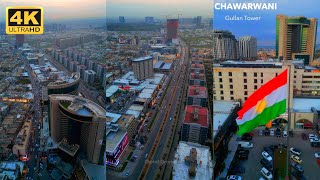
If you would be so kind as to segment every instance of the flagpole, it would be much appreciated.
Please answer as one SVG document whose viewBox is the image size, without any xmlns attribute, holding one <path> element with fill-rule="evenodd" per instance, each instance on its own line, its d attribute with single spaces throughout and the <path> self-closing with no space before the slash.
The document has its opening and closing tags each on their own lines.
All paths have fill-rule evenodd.
<svg viewBox="0 0 320 180">
<path fill-rule="evenodd" d="M 290 109 L 291 105 L 291 64 L 289 64 L 289 72 L 288 76 L 289 74 L 288 83 L 289 81 L 288 86 L 289 84 L 288 91 L 289 91 L 288 94 L 288 118 L 287 137 L 287 164 L 286 169 L 287 167 L 287 177 L 289 178 L 290 175 L 289 166 L 290 168 L 289 163 L 290 160 L 289 155 L 289 139 L 290 133 L 289 133 L 291 126 L 291 113 Z"/>
</svg>

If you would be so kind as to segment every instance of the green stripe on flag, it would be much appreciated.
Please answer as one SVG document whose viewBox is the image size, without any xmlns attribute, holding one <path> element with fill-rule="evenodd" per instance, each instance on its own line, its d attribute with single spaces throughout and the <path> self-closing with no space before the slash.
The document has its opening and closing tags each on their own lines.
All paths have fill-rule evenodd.
<svg viewBox="0 0 320 180">
<path fill-rule="evenodd" d="M 271 106 L 264 109 L 262 113 L 258 114 L 254 119 L 250 120 L 243 124 L 239 126 L 239 131 L 238 129 L 237 135 L 242 135 L 245 133 L 250 132 L 257 127 L 263 125 L 267 124 L 269 121 L 274 119 L 285 112 L 286 112 L 286 99 L 282 99 L 284 100 L 278 102 Z"/>
</svg>

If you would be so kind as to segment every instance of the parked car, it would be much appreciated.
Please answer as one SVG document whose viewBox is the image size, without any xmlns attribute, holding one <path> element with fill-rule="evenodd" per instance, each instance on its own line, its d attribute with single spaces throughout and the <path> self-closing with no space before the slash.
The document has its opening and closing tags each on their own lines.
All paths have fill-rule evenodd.
<svg viewBox="0 0 320 180">
<path fill-rule="evenodd" d="M 263 151 L 262 154 L 263 158 L 264 158 L 269 161 L 272 161 L 272 157 L 265 151 Z"/>
<path fill-rule="evenodd" d="M 311 144 L 311 146 L 314 147 L 320 147 L 320 141 L 313 141 L 312 139 Z"/>
<path fill-rule="evenodd" d="M 253 148 L 253 143 L 252 142 L 240 141 L 237 143 L 241 146 L 239 147 L 246 148 Z"/>
<path fill-rule="evenodd" d="M 278 127 L 276 130 L 276 135 L 277 137 L 281 137 L 281 131 Z"/>
<path fill-rule="evenodd" d="M 269 155 L 273 156 L 273 150 L 269 147 L 264 147 L 264 151 L 268 153 Z"/>
<path fill-rule="evenodd" d="M 130 170 L 126 172 L 126 176 L 129 176 L 130 172 Z"/>
<path fill-rule="evenodd" d="M 270 130 L 269 129 L 265 129 L 264 133 L 266 135 L 264 136 L 269 136 L 270 134 Z"/>
<path fill-rule="evenodd" d="M 316 159 L 320 159 L 320 152 L 318 152 L 314 154 Z"/>
<path fill-rule="evenodd" d="M 258 134 L 260 135 L 258 136 L 262 136 L 263 134 L 263 130 L 259 130 Z"/>
<path fill-rule="evenodd" d="M 244 134 L 241 138 L 241 140 L 252 140 L 252 136 L 250 135 L 248 135 Z"/>
<path fill-rule="evenodd" d="M 298 180 L 305 180 L 307 179 L 303 176 L 304 175 L 298 172 L 293 170 L 292 172 L 291 170 L 291 175 L 292 175 Z"/>
<path fill-rule="evenodd" d="M 237 175 L 230 175 L 226 177 L 226 180 L 242 180 L 242 177 Z"/>
<path fill-rule="evenodd" d="M 287 138 L 285 137 L 289 136 L 287 135 L 287 131 L 285 129 L 283 132 L 283 137 Z"/>
<path fill-rule="evenodd" d="M 292 160 L 297 163 L 300 164 L 302 163 L 302 159 L 298 156 L 295 155 L 291 155 L 291 160 Z"/>
<path fill-rule="evenodd" d="M 271 145 L 270 148 L 272 150 L 276 149 L 277 147 L 278 149 L 278 145 Z M 270 153 L 269 152 L 269 154 L 270 154 Z"/>
<path fill-rule="evenodd" d="M 266 179 L 271 180 L 273 179 L 272 173 L 265 168 L 263 167 L 260 172 L 261 172 L 261 173 Z"/>
<path fill-rule="evenodd" d="M 301 151 L 295 148 L 291 147 L 290 150 L 290 152 L 296 155 L 300 156 L 301 155 Z"/>
<path fill-rule="evenodd" d="M 267 160 L 263 158 L 260 160 L 260 164 L 271 172 L 273 171 L 273 166 L 270 161 Z"/>
<path fill-rule="evenodd" d="M 297 171 L 302 174 L 304 173 L 304 170 L 302 166 L 298 164 L 294 163 L 291 163 L 291 167 L 292 167 Z"/>
<path fill-rule="evenodd" d="M 317 136 L 313 134 L 309 134 L 309 140 L 312 139 L 316 138 Z"/>
<path fill-rule="evenodd" d="M 271 129 L 270 131 L 270 135 L 273 136 L 274 136 L 275 132 L 274 134 L 274 129 Z"/>
<path fill-rule="evenodd" d="M 249 150 L 245 150 L 247 149 L 243 150 L 237 150 L 236 153 L 239 154 L 247 154 L 248 155 L 249 154 Z"/>
</svg>

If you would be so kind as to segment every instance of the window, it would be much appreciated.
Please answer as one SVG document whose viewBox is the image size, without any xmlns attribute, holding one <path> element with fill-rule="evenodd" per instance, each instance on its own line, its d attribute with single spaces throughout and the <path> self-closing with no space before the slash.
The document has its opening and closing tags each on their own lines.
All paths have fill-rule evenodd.
<svg viewBox="0 0 320 180">
<path fill-rule="evenodd" d="M 244 83 L 247 83 L 247 79 L 244 79 Z"/>
<path fill-rule="evenodd" d="M 294 78 L 296 78 L 296 75 L 294 75 Z"/>
<path fill-rule="evenodd" d="M 221 96 L 221 100 L 224 100 L 224 98 L 225 97 Z"/>
<path fill-rule="evenodd" d="M 254 83 L 257 83 L 257 79 L 254 79 Z"/>
<path fill-rule="evenodd" d="M 230 85 L 230 89 L 233 89 L 233 85 Z"/>
<path fill-rule="evenodd" d="M 244 95 L 248 95 L 248 92 L 246 91 L 244 91 Z"/>
<path fill-rule="evenodd" d="M 254 73 L 254 77 L 257 77 L 257 73 Z"/>
<path fill-rule="evenodd" d="M 232 72 L 229 72 L 228 75 L 231 76 L 232 76 Z"/>
<path fill-rule="evenodd" d="M 247 89 L 247 85 L 244 85 L 244 89 Z"/>
<path fill-rule="evenodd" d="M 245 97 L 245 100 L 247 100 L 247 97 Z"/>
<path fill-rule="evenodd" d="M 231 96 L 230 99 L 233 100 L 234 100 L 234 97 Z"/>
<path fill-rule="evenodd" d="M 233 95 L 234 94 L 233 91 L 230 91 L 230 95 Z"/>
<path fill-rule="evenodd" d="M 222 82 L 222 78 L 219 78 L 219 82 Z"/>
<path fill-rule="evenodd" d="M 261 73 L 261 77 L 263 77 L 263 73 Z"/>
<path fill-rule="evenodd" d="M 223 95 L 223 91 L 220 91 L 220 94 Z"/>
<path fill-rule="evenodd" d="M 245 73 L 244 71 L 243 76 L 246 77 L 247 75 L 246 71 Z"/>
<path fill-rule="evenodd" d="M 261 79 L 261 83 L 263 84 L 263 79 Z"/>
<path fill-rule="evenodd" d="M 229 81 L 231 83 L 234 81 L 230 78 Z"/>
<path fill-rule="evenodd" d="M 254 89 L 257 89 L 257 85 L 256 86 L 255 84 Z"/>
<path fill-rule="evenodd" d="M 218 75 L 221 76 L 222 76 L 222 72 L 218 72 Z"/>
<path fill-rule="evenodd" d="M 275 76 L 278 76 L 278 74 L 277 72 Z"/>
<path fill-rule="evenodd" d="M 221 83 L 220 86 L 221 90 L 223 87 L 223 85 Z"/>
</svg>

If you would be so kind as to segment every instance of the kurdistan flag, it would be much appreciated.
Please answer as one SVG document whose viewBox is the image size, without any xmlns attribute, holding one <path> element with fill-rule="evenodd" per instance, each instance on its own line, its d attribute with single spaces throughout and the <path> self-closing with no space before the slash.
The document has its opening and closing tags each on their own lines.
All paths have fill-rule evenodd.
<svg viewBox="0 0 320 180">
<path fill-rule="evenodd" d="M 243 135 L 244 133 L 251 132 L 255 128 L 262 125 L 266 125 L 269 121 L 274 119 L 280 115 L 286 112 L 286 102 L 288 90 L 288 86 L 287 77 L 288 71 L 287 69 L 279 75 L 274 78 L 263 85 L 250 96 L 245 102 L 242 108 L 238 113 L 238 117 L 236 121 L 239 128 L 237 135 Z"/>
</svg>

